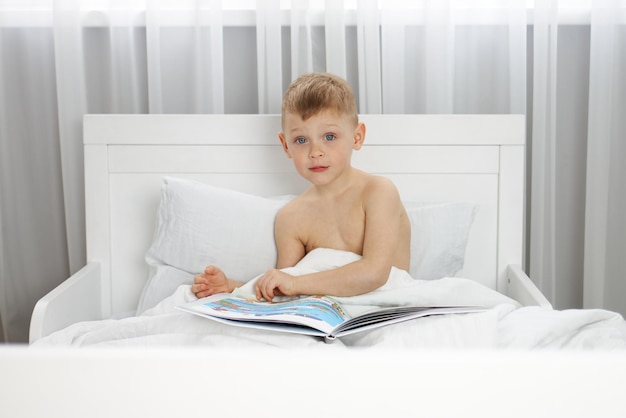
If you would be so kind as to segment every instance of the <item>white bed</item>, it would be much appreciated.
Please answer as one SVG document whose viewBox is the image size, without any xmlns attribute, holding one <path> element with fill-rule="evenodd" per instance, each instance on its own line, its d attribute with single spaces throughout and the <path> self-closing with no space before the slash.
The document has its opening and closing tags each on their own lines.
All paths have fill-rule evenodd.
<svg viewBox="0 0 626 418">
<path fill-rule="evenodd" d="M 88 115 L 84 121 L 87 251 L 88 265 L 38 302 L 31 321 L 30 337 L 31 343 L 74 322 L 124 316 L 134 312 L 148 275 L 148 267 L 144 258 L 152 240 L 163 175 L 189 178 L 244 192 L 268 196 L 300 193 L 306 187 L 280 149 L 277 133 L 280 129 L 280 117 L 275 115 Z M 418 202 L 473 202 L 478 207 L 468 241 L 463 276 L 475 280 L 512 297 L 523 305 L 541 305 L 549 308 L 549 303 L 521 270 L 523 238 L 525 131 L 524 117 L 519 115 L 477 116 L 362 115 L 367 127 L 365 148 L 354 154 L 353 165 L 366 171 L 390 177 L 397 185 L 404 200 Z"/>
<path fill-rule="evenodd" d="M 275 115 L 89 115 L 84 121 L 87 240 L 87 265 L 39 301 L 34 308 L 30 329 L 31 343 L 51 345 L 216 345 L 227 334 L 228 345 L 249 345 L 252 331 L 211 324 L 177 311 L 175 307 L 194 298 L 188 289 L 193 277 L 209 263 L 221 266 L 231 277 L 246 281 L 274 266 L 273 220 L 286 195 L 297 194 L 307 187 L 281 149 L 279 141 L 280 117 Z M 341 347 L 368 347 L 383 346 L 456 348 L 461 347 L 515 348 L 612 348 L 625 346 L 624 321 L 615 313 L 604 311 L 556 312 L 522 270 L 525 145 L 524 117 L 516 115 L 370 115 L 361 117 L 367 127 L 366 146 L 352 156 L 355 167 L 391 178 L 396 183 L 412 222 L 411 277 L 404 283 L 406 272 L 394 269 L 382 291 L 341 300 L 350 309 L 396 304 L 455 304 L 482 305 L 491 308 L 486 315 L 447 316 L 448 324 L 427 328 L 443 318 L 431 318 L 369 332 L 362 339 L 342 340 Z M 344 263 L 353 255 L 334 252 L 312 252 L 295 268 L 323 268 Z M 280 340 L 285 337 L 267 331 L 258 337 L 259 345 L 315 346 L 311 338 Z M 614 333 L 604 332 L 615 324 Z"/>
<path fill-rule="evenodd" d="M 145 259 L 155 235 L 155 223 L 164 187 L 164 175 L 186 184 L 187 179 L 266 198 L 298 193 L 306 186 L 282 152 L 276 135 L 281 126 L 277 115 L 88 115 L 84 121 L 87 234 L 87 265 L 38 302 L 32 316 L 29 348 L 0 350 L 0 395 L 9 395 L 0 409 L 14 416 L 38 416 L 55 412 L 63 416 L 143 416 L 178 416 L 204 410 L 234 416 L 272 412 L 275 416 L 319 414 L 319 408 L 334 415 L 521 416 L 624 416 L 626 406 L 617 402 L 626 383 L 626 322 L 616 313 L 598 310 L 555 311 L 522 270 L 524 202 L 525 118 L 514 115 L 419 116 L 369 115 L 361 117 L 367 126 L 366 146 L 353 157 L 355 167 L 393 179 L 403 199 L 432 209 L 461 202 L 475 205 L 459 278 L 423 281 L 446 297 L 462 285 L 485 292 L 497 303 L 486 313 L 411 321 L 375 330 L 346 343 L 325 344 L 314 337 L 249 330 L 217 324 L 176 310 L 175 305 L 191 297 L 183 284 L 159 304 L 135 316 L 151 271 Z M 38 392 L 37 401 L 25 405 L 17 400 L 22 390 Z M 299 378 L 305 386 L 285 384 Z M 320 407 L 301 407 L 318 401 Z"/>
</svg>

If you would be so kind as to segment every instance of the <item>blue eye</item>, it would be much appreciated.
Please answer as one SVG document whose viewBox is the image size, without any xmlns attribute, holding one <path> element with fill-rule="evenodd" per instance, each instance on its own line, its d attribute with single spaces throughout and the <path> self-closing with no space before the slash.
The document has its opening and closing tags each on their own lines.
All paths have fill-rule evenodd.
<svg viewBox="0 0 626 418">
<path fill-rule="evenodd" d="M 337 137 L 333 134 L 326 134 L 324 138 L 325 138 L 326 141 L 331 141 L 335 139 Z"/>
<path fill-rule="evenodd" d="M 297 137 L 299 138 L 296 138 L 294 142 L 298 144 L 305 144 L 307 142 L 306 138 L 302 137 Z"/>
</svg>

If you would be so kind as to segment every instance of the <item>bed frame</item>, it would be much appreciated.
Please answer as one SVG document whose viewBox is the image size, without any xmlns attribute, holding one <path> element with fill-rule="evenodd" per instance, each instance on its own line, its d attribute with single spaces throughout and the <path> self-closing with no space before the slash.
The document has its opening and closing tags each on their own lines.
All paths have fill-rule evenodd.
<svg viewBox="0 0 626 418">
<path fill-rule="evenodd" d="M 31 321 L 30 342 L 34 341 L 75 322 L 133 315 L 148 274 L 144 256 L 151 242 L 156 212 L 160 197 L 161 179 L 164 175 L 184 177 L 263 196 L 300 193 L 307 186 L 281 150 L 277 135 L 280 130 L 280 117 L 276 115 L 87 115 L 84 119 L 84 146 L 86 199 L 87 265 L 36 303 Z M 422 202 L 475 202 L 479 207 L 468 241 L 464 275 L 512 297 L 524 305 L 539 305 L 550 308 L 550 304 L 522 270 L 524 207 L 525 121 L 522 115 L 365 115 L 361 117 L 367 128 L 365 147 L 353 155 L 353 165 L 366 171 L 387 176 L 395 182 L 403 199 Z"/>
</svg>

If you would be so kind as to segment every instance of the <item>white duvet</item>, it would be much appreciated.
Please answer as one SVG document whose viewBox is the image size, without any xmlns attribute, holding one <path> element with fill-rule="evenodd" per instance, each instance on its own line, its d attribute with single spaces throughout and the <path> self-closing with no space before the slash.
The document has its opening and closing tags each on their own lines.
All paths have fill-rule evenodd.
<svg viewBox="0 0 626 418">
<path fill-rule="evenodd" d="M 377 307 L 400 305 L 477 305 L 489 307 L 485 312 L 455 315 L 446 315 L 422 318 L 344 337 L 324 349 L 339 350 L 354 347 L 371 348 L 446 348 L 571 349 L 626 349 L 626 323 L 620 315 L 606 310 L 549 310 L 536 307 L 520 307 L 515 301 L 476 282 L 460 278 L 446 278 L 428 281 L 413 280 L 406 271 L 393 268 L 386 285 L 372 292 L 359 296 L 338 298 L 349 313 L 354 314 Z M 156 306 L 139 316 L 129 318 L 78 323 L 38 340 L 34 345 L 109 346 L 206 346 L 239 348 L 266 347 L 296 348 L 324 345 L 323 340 L 317 337 L 238 327 L 219 323 L 177 310 L 177 306 L 195 299 L 188 285 L 184 285 Z M 285 270 L 295 275 L 333 268 L 357 260 L 358 255 L 335 250 L 319 249 L 309 253 L 297 266 Z M 238 291 L 251 293 L 254 285 L 253 279 Z"/>
</svg>

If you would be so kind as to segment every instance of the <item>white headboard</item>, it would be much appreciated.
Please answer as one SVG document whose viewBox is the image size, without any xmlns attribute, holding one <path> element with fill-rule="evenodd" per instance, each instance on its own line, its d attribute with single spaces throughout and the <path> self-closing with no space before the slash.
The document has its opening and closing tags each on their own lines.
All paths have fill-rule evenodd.
<svg viewBox="0 0 626 418">
<path fill-rule="evenodd" d="M 84 118 L 87 260 L 100 262 L 102 274 L 102 309 L 105 317 L 134 310 L 149 272 L 143 257 L 151 242 L 163 174 L 191 178 L 220 186 L 265 196 L 298 193 L 307 187 L 281 149 L 277 134 L 280 130 L 280 115 L 88 115 Z M 368 172 L 387 176 L 395 182 L 404 200 L 424 202 L 474 202 L 479 206 L 468 244 L 464 275 L 505 293 L 506 285 L 506 265 L 522 263 L 525 123 L 523 115 L 361 115 L 367 127 L 365 146 L 353 155 L 353 165 Z"/>
</svg>

